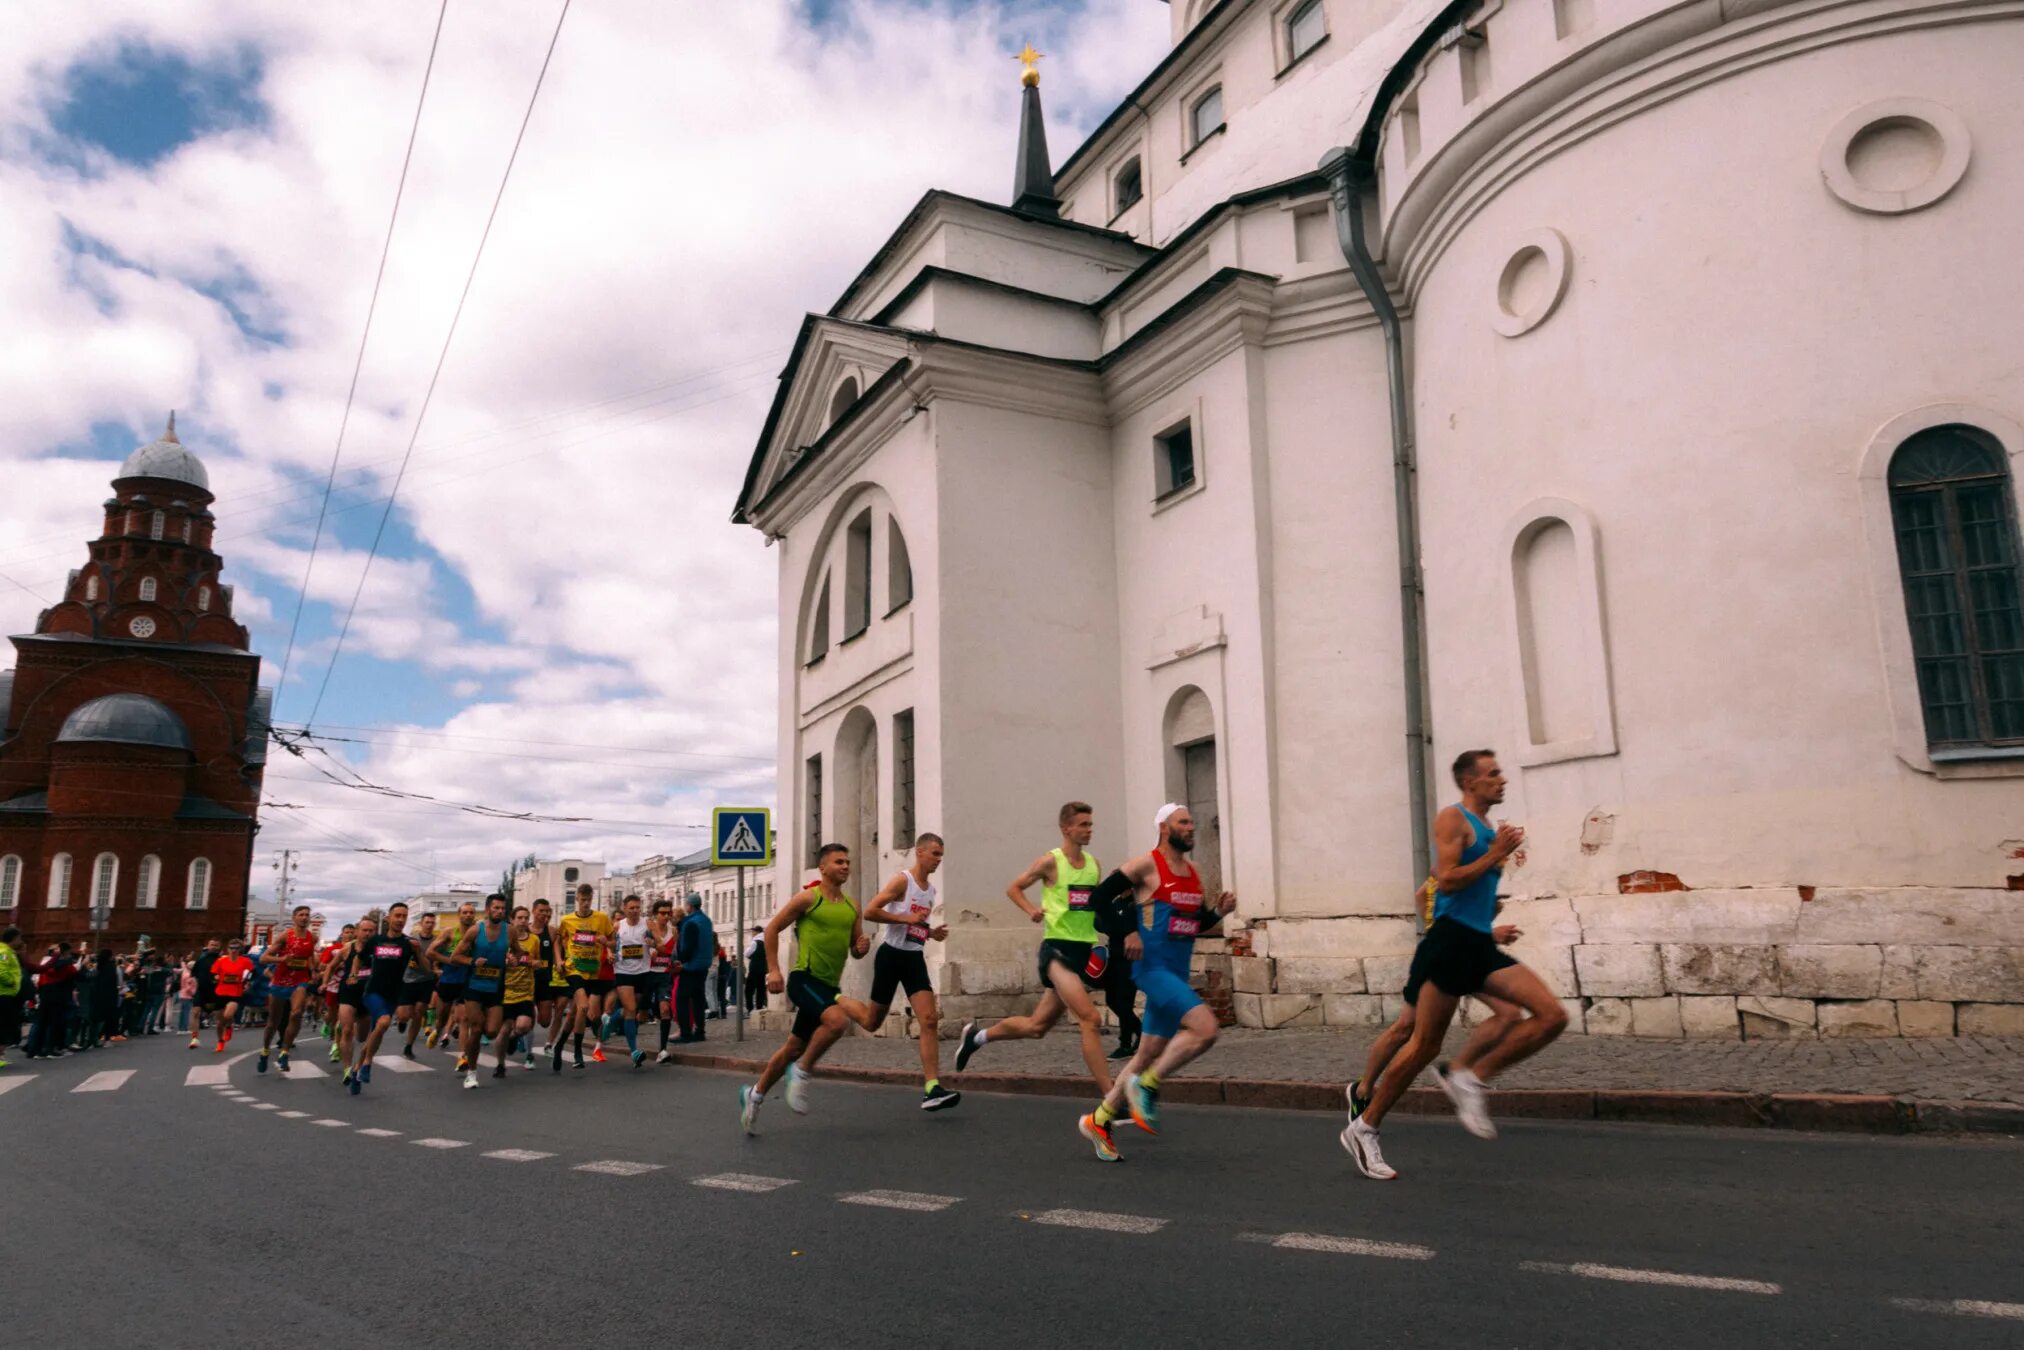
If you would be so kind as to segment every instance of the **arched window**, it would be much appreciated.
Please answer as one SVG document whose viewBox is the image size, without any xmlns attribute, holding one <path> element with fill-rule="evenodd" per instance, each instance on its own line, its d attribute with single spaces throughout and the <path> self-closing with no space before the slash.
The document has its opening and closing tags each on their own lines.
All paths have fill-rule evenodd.
<svg viewBox="0 0 2024 1350">
<path fill-rule="evenodd" d="M 165 537 L 166 521 L 165 511 L 155 510 L 151 513 L 150 530 L 150 540 L 161 540 Z"/>
<path fill-rule="evenodd" d="M 2024 595 L 2020 595 L 2019 536 L 2007 459 L 2002 446 L 1983 430 L 1963 425 L 1945 425 L 1918 432 L 1896 450 L 1889 465 L 1888 482 L 1899 565 L 1928 743 L 1932 748 L 2024 745 Z"/>
<path fill-rule="evenodd" d="M 115 854 L 108 852 L 98 855 L 94 862 L 92 904 L 94 909 L 110 909 L 115 904 L 118 873 L 118 860 Z"/>
<path fill-rule="evenodd" d="M 835 390 L 828 409 L 827 424 L 833 424 L 859 399 L 859 387 L 858 382 L 854 376 L 845 379 Z"/>
<path fill-rule="evenodd" d="M 199 858 L 192 861 L 189 866 L 186 895 L 186 908 L 192 910 L 208 909 L 209 891 L 211 881 L 211 868 L 207 859 Z"/>
<path fill-rule="evenodd" d="M 812 664 L 821 660 L 825 656 L 830 644 L 829 628 L 830 594 L 829 577 L 825 575 L 818 590 L 809 625 L 809 639 L 805 662 Z"/>
<path fill-rule="evenodd" d="M 98 575 L 94 574 L 87 578 L 85 593 L 85 600 L 94 602 L 98 600 L 100 591 Z"/>
<path fill-rule="evenodd" d="M 8 855 L 0 860 L 0 910 L 11 910 L 16 907 L 23 865 L 19 855 Z"/>
<path fill-rule="evenodd" d="M 848 641 L 869 628 L 871 612 L 870 580 L 872 543 L 872 512 L 868 507 L 851 521 L 846 534 L 844 609 L 844 640 Z"/>
<path fill-rule="evenodd" d="M 145 577 L 140 580 L 139 591 L 139 599 L 144 602 L 152 602 L 156 600 L 158 591 L 156 578 L 150 577 Z"/>
<path fill-rule="evenodd" d="M 201 612 L 207 612 L 210 607 L 211 595 L 211 590 L 209 586 L 201 586 L 198 591 L 196 608 Z"/>
<path fill-rule="evenodd" d="M 157 906 L 161 868 L 161 861 L 158 856 L 150 854 L 141 858 L 136 877 L 136 907 L 142 909 L 152 909 Z"/>
<path fill-rule="evenodd" d="M 67 908 L 72 877 L 72 857 L 67 853 L 59 853 L 51 859 L 47 897 L 47 907 L 53 909 Z"/>
<path fill-rule="evenodd" d="M 913 595 L 913 579 L 908 548 L 896 517 L 888 517 L 888 613 L 895 611 L 911 601 Z"/>
<path fill-rule="evenodd" d="M 182 531 L 182 539 L 186 544 L 191 542 L 193 535 L 193 519 L 186 517 L 183 522 Z"/>
</svg>

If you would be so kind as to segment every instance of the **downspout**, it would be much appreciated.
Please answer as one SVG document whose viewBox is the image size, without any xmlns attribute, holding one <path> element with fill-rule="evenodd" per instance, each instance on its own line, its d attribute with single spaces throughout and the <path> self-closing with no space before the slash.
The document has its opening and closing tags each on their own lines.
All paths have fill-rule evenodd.
<svg viewBox="0 0 2024 1350">
<path fill-rule="evenodd" d="M 1400 318 L 1368 248 L 1364 228 L 1364 204 L 1376 189 L 1373 166 L 1340 146 L 1324 156 L 1318 168 L 1329 180 L 1340 249 L 1379 323 L 1385 350 L 1388 375 L 1405 700 L 1405 733 L 1414 886 L 1431 874 L 1430 823 L 1432 812 L 1427 773 L 1427 713 L 1423 661 L 1424 628 L 1418 518 L 1415 487 L 1415 456 Z"/>
</svg>

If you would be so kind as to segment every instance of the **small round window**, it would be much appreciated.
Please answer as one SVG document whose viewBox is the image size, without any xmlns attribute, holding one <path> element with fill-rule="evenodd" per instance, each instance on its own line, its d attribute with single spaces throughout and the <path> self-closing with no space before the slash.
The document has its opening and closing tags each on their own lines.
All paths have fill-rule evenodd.
<svg viewBox="0 0 2024 1350">
<path fill-rule="evenodd" d="M 565 882 L 574 883 L 578 881 L 580 873 L 579 869 L 574 867 L 565 868 L 564 875 Z"/>
</svg>

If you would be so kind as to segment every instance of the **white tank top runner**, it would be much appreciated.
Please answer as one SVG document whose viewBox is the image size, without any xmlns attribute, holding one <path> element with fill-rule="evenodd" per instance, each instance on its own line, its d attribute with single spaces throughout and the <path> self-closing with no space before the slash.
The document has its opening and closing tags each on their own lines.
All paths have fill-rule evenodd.
<svg viewBox="0 0 2024 1350">
<path fill-rule="evenodd" d="M 912 921 L 903 925 L 883 925 L 882 941 L 904 951 L 921 951 L 929 936 L 930 918 L 936 899 L 936 890 L 932 884 L 922 888 L 915 880 L 911 870 L 901 872 L 906 882 L 905 896 L 899 904 L 889 907 L 892 911 L 910 914 Z"/>
<path fill-rule="evenodd" d="M 621 919 L 617 922 L 613 968 L 616 974 L 635 975 L 648 973 L 650 968 L 652 936 L 648 922 L 643 920 L 635 924 Z"/>
</svg>

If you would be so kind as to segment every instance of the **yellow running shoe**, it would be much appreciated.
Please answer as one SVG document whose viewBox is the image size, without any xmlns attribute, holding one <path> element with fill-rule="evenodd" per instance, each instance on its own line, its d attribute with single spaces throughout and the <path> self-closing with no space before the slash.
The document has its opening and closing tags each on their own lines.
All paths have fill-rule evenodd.
<svg viewBox="0 0 2024 1350">
<path fill-rule="evenodd" d="M 1078 1123 L 1078 1129 L 1082 1136 L 1093 1144 L 1098 1160 L 1105 1162 L 1121 1161 L 1121 1155 L 1115 1146 L 1108 1128 L 1096 1122 L 1093 1114 L 1083 1114 Z"/>
</svg>

